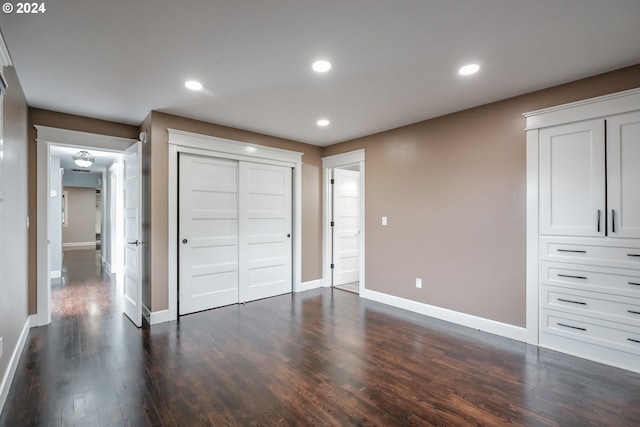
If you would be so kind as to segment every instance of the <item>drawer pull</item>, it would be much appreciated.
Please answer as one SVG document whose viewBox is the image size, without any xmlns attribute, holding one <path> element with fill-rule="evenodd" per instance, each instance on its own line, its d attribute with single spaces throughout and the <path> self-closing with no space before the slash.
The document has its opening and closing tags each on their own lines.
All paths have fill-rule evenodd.
<svg viewBox="0 0 640 427">
<path fill-rule="evenodd" d="M 570 303 L 582 305 L 587 305 L 587 303 L 583 302 L 570 300 L 559 298 L 557 298 L 558 301 Z M 638 314 L 640 314 L 639 312 Z"/>
<path fill-rule="evenodd" d="M 559 326 L 560 326 L 573 329 L 584 331 L 586 331 L 586 328 L 578 327 L 565 324 L 559 323 L 556 324 Z"/>
<path fill-rule="evenodd" d="M 597 211 L 597 232 L 600 233 L 600 229 L 601 215 L 601 211 L 599 208 Z"/>
<path fill-rule="evenodd" d="M 640 257 L 640 254 L 636 254 L 628 253 L 627 255 L 630 257 Z"/>
<path fill-rule="evenodd" d="M 628 313 L 640 315 L 640 312 L 631 310 L 628 310 Z"/>
<path fill-rule="evenodd" d="M 585 253 L 586 255 L 586 250 L 579 250 L 561 249 L 557 249 L 558 252 L 578 253 Z M 630 254 L 629 256 L 634 256 Z M 640 256 L 640 255 L 636 255 L 639 256 Z"/>
<path fill-rule="evenodd" d="M 612 232 L 615 233 L 616 233 L 616 228 L 615 217 L 616 211 L 612 209 Z"/>
<path fill-rule="evenodd" d="M 577 279 L 581 279 L 585 280 L 588 278 L 584 276 L 569 275 L 563 274 L 558 273 L 560 274 L 557 274 L 558 277 L 573 278 Z"/>
<path fill-rule="evenodd" d="M 640 283 L 630 282 L 628 282 L 629 285 L 640 286 Z"/>
<path fill-rule="evenodd" d="M 627 338 L 628 340 L 629 341 L 637 343 L 640 343 L 640 340 L 633 339 L 631 338 Z"/>
</svg>

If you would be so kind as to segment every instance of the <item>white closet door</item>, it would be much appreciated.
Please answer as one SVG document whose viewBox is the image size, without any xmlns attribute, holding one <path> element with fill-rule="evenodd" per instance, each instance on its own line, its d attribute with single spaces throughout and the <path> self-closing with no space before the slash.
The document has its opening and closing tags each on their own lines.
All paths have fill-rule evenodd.
<svg viewBox="0 0 640 427">
<path fill-rule="evenodd" d="M 240 258 L 239 279 L 240 303 L 291 292 L 292 288 L 291 189 L 291 168 L 245 162 L 240 162 L 240 190 Z"/>
<path fill-rule="evenodd" d="M 180 266 L 179 289 L 179 311 L 181 315 L 231 304 L 238 303 L 238 189 L 238 162 L 229 160 L 208 158 L 181 154 L 179 166 L 180 170 L 179 195 L 179 258 Z"/>
<path fill-rule="evenodd" d="M 612 117 L 607 119 L 607 150 L 608 208 L 608 225 L 609 235 L 613 237 L 640 238 L 640 112 L 626 114 Z"/>
<path fill-rule="evenodd" d="M 604 236 L 606 231 L 605 218 L 605 157 L 604 120 L 592 120 L 544 129 L 540 130 L 540 234 L 579 236 Z"/>
<path fill-rule="evenodd" d="M 333 260 L 334 264 L 333 275 L 333 286 L 359 281 L 359 246 L 360 206 L 359 202 L 360 194 L 359 190 L 360 172 L 337 169 L 334 172 L 333 200 L 334 216 L 334 242 Z"/>
</svg>

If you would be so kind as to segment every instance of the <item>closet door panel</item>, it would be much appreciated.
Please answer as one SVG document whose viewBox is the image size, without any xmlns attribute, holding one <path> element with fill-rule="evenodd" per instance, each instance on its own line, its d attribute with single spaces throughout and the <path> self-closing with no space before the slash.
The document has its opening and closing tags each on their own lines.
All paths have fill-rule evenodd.
<svg viewBox="0 0 640 427">
<path fill-rule="evenodd" d="M 245 162 L 240 162 L 240 210 L 241 214 L 240 225 L 240 302 L 254 300 L 291 292 L 292 288 L 291 201 L 291 168 Z"/>
<path fill-rule="evenodd" d="M 608 227 L 609 235 L 613 237 L 640 238 L 640 112 L 626 114 L 612 117 L 607 119 L 607 151 L 608 209 Z"/>
<path fill-rule="evenodd" d="M 181 315 L 231 304 L 238 303 L 238 162 L 234 161 L 180 154 L 179 208 L 179 260 L 180 264 L 179 289 L 179 311 Z"/>
<path fill-rule="evenodd" d="M 540 233 L 548 235 L 589 236 L 605 236 L 605 161 L 604 120 L 594 120 L 542 129 L 540 134 Z"/>
</svg>

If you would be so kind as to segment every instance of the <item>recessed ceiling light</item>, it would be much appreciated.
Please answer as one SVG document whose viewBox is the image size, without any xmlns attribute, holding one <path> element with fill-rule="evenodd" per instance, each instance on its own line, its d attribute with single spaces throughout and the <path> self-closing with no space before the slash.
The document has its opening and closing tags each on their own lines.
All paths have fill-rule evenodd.
<svg viewBox="0 0 640 427">
<path fill-rule="evenodd" d="M 325 119 L 321 119 L 317 121 L 317 125 L 321 127 L 325 127 L 329 125 L 330 124 L 329 120 Z"/>
<path fill-rule="evenodd" d="M 459 74 L 465 76 L 471 75 L 479 71 L 480 67 L 478 64 L 469 64 L 460 68 L 458 71 Z"/>
<path fill-rule="evenodd" d="M 319 60 L 315 62 L 312 65 L 313 70 L 320 73 L 325 72 L 331 69 L 332 66 L 331 63 L 325 60 Z"/>
<path fill-rule="evenodd" d="M 189 80 L 185 82 L 185 87 L 186 87 L 191 90 L 198 91 L 202 89 L 203 87 L 201 83 L 197 81 L 193 80 Z"/>
</svg>

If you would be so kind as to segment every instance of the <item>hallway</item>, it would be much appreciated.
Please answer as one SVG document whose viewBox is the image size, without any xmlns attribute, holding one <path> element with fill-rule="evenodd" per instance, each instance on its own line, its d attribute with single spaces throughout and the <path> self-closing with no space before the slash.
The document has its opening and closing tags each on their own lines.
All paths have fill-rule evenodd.
<svg viewBox="0 0 640 427">
<path fill-rule="evenodd" d="M 141 366 L 144 355 L 142 344 L 143 336 L 122 313 L 116 297 L 116 282 L 102 269 L 99 254 L 94 250 L 65 251 L 62 284 L 52 285 L 52 321 L 50 325 L 32 329 L 3 413 L 0 419 L 0 426 L 62 425 L 122 425 L 125 421 L 133 425 L 147 425 L 149 420 L 143 403 L 145 391 Z"/>
<path fill-rule="evenodd" d="M 596 425 L 634 426 L 640 418 L 640 375 L 386 306 L 340 290 L 320 289 L 224 307 L 181 317 L 179 321 L 138 329 L 123 315 L 116 301 L 115 283 L 102 271 L 96 251 L 75 251 L 65 253 L 65 285 L 52 289 L 54 312 L 50 326 L 32 328 L 0 421 L 1 427 L 54 426 L 130 426 L 365 425 L 388 426 L 423 425 Z"/>
</svg>

